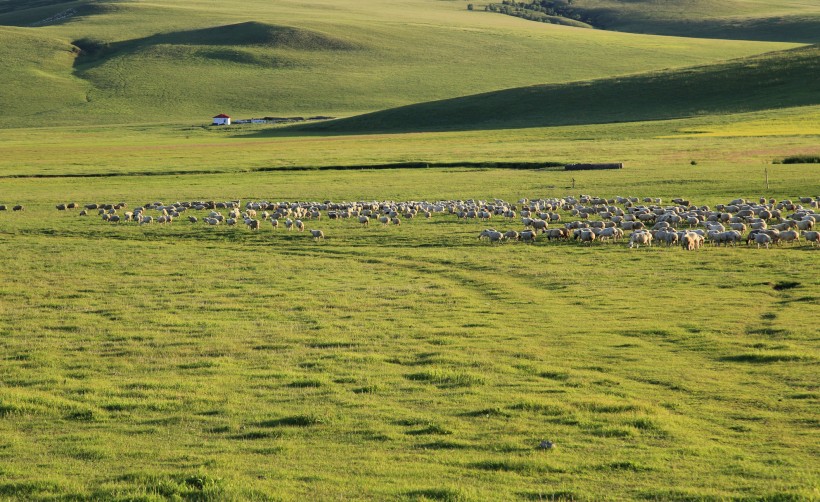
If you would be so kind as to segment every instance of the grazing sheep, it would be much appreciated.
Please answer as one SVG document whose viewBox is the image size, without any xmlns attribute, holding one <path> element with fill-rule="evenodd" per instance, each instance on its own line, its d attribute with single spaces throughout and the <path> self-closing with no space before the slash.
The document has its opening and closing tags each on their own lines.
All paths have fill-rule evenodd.
<svg viewBox="0 0 820 502">
<path fill-rule="evenodd" d="M 519 240 L 524 242 L 531 243 L 535 243 L 537 236 L 537 232 L 534 230 L 525 230 L 519 233 Z"/>
<path fill-rule="evenodd" d="M 390 220 L 393 225 L 399 226 L 401 225 L 401 221 L 398 217 L 394 217 Z"/>
<path fill-rule="evenodd" d="M 367 216 L 359 216 L 358 220 L 360 224 L 364 227 L 368 227 L 369 226 L 370 218 Z"/>
<path fill-rule="evenodd" d="M 0 211 L 5 211 L 7 210 L 7 206 L 5 205 L 0 205 Z"/>
<path fill-rule="evenodd" d="M 548 225 L 547 221 L 540 219 L 534 219 L 536 220 L 531 220 L 530 225 L 536 232 L 539 231 L 542 233 L 546 232 Z"/>
<path fill-rule="evenodd" d="M 607 227 L 602 230 L 598 235 L 599 240 L 603 241 L 604 240 L 613 239 L 611 240 L 617 241 L 623 237 L 623 232 L 621 229 L 614 227 Z"/>
<path fill-rule="evenodd" d="M 256 230 L 258 231 L 260 227 L 260 221 L 255 219 L 251 219 L 250 221 L 246 223 L 250 230 Z"/>
<path fill-rule="evenodd" d="M 666 244 L 668 248 L 678 243 L 680 239 L 680 237 L 675 229 L 671 229 L 667 231 L 660 231 L 656 234 L 655 238 L 658 240 L 663 240 Z"/>
<path fill-rule="evenodd" d="M 190 223 L 196 223 L 198 222 L 198 218 L 194 216 L 189 216 L 188 219 Z"/>
<path fill-rule="evenodd" d="M 151 224 L 154 222 L 154 218 L 151 216 L 141 216 L 141 218 L 139 221 L 140 225 L 147 224 Z"/>
<path fill-rule="evenodd" d="M 805 220 L 797 221 L 796 224 L 798 229 L 802 231 L 808 231 L 813 230 L 815 224 L 814 219 L 803 219 Z"/>
<path fill-rule="evenodd" d="M 314 240 L 317 241 L 323 239 L 324 239 L 324 234 L 322 230 L 310 230 L 310 232 Z"/>
<path fill-rule="evenodd" d="M 557 239 L 561 239 L 565 240 L 569 238 L 569 229 L 563 227 L 558 228 L 550 229 L 546 232 L 547 239 L 550 240 Z"/>
<path fill-rule="evenodd" d="M 296 230 L 301 232 L 305 230 L 304 224 L 300 219 L 299 221 L 298 219 L 294 221 L 293 225 L 296 229 Z"/>
<path fill-rule="evenodd" d="M 582 244 L 586 243 L 590 245 L 596 240 L 597 236 L 595 232 L 589 229 L 580 229 L 579 231 L 578 238 Z"/>
<path fill-rule="evenodd" d="M 700 242 L 702 241 L 702 237 L 697 234 L 690 232 L 686 232 L 679 238 L 682 249 L 689 251 L 693 251 L 700 247 Z"/>
<path fill-rule="evenodd" d="M 757 245 L 758 250 L 762 243 L 768 250 L 771 242 L 772 242 L 772 238 L 768 235 L 764 233 L 759 233 L 754 235 L 754 241 Z"/>
<path fill-rule="evenodd" d="M 274 230 L 278 228 L 279 224 L 279 223 L 278 219 L 271 218 L 269 221 L 270 221 L 271 225 Z"/>
<path fill-rule="evenodd" d="M 630 241 L 629 248 L 639 248 L 641 244 L 651 247 L 652 239 L 653 239 L 652 234 L 646 231 L 641 230 L 633 233 L 630 236 Z"/>
<path fill-rule="evenodd" d="M 479 239 L 487 238 L 490 243 L 495 243 L 503 241 L 505 235 L 493 229 L 485 229 L 479 234 Z"/>
<path fill-rule="evenodd" d="M 288 217 L 285 221 L 285 229 L 289 231 L 293 229 L 293 220 L 292 220 L 289 218 Z"/>
<path fill-rule="evenodd" d="M 787 231 L 780 232 L 779 236 L 779 240 L 785 242 L 798 242 L 799 244 L 799 239 L 800 235 L 798 231 L 791 230 Z"/>
<path fill-rule="evenodd" d="M 816 245 L 820 244 L 820 231 L 802 231 L 803 236 L 806 241 L 811 243 L 812 247 Z"/>
<path fill-rule="evenodd" d="M 65 211 L 67 208 L 66 204 L 58 204 L 57 206 L 56 204 L 56 209 L 60 211 Z"/>
<path fill-rule="evenodd" d="M 511 240 L 515 241 L 519 240 L 519 236 L 520 237 L 518 232 L 514 230 L 510 230 L 504 233 L 504 238 L 507 240 Z"/>
<path fill-rule="evenodd" d="M 14 211 L 22 211 L 24 210 L 24 206 L 20 205 L 16 205 L 11 209 Z"/>
</svg>

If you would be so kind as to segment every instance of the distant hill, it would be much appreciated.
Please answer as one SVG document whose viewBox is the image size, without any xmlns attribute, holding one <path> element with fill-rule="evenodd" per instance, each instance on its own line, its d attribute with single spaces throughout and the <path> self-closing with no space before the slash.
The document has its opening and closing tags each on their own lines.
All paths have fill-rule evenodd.
<svg viewBox="0 0 820 502">
<path fill-rule="evenodd" d="M 531 86 L 407 106 L 334 121 L 297 127 L 296 130 L 338 134 L 370 132 L 402 132 L 517 128 L 670 119 L 710 114 L 735 113 L 789 107 L 820 104 L 820 45 L 733 60 L 723 63 L 670 71 L 645 73 L 630 76 L 560 84 Z"/>
<path fill-rule="evenodd" d="M 466 3 L 425 0 L 386 2 L 379 0 L 335 0 L 331 2 L 248 0 L 165 0 L 159 3 L 130 0 L 0 0 L 0 71 L 5 76 L 0 92 L 6 118 L 0 127 L 180 121 L 202 123 L 223 112 L 236 117 L 310 115 L 345 116 L 411 104 L 530 85 L 594 79 L 669 68 L 679 68 L 792 47 L 788 44 L 646 36 L 535 23 L 507 16 L 466 10 Z"/>
<path fill-rule="evenodd" d="M 771 0 L 764 2 L 757 0 L 687 0 L 683 1 L 653 0 L 538 0 L 540 4 L 583 20 L 597 28 L 636 33 L 724 39 L 782 41 L 813 43 L 820 42 L 820 2 L 811 2 L 803 0 Z M 517 3 L 530 4 L 529 0 Z"/>
</svg>

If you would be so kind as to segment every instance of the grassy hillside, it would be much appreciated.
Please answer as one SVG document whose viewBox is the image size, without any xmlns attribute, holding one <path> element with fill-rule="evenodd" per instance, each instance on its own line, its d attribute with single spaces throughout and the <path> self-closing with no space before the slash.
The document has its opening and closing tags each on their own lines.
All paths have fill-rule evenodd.
<svg viewBox="0 0 820 502">
<path fill-rule="evenodd" d="M 10 76 L 0 92 L 9 120 L 4 126 L 33 126 L 59 124 L 189 121 L 201 123 L 220 111 L 236 116 L 285 115 L 345 115 L 519 86 L 582 80 L 674 67 L 684 67 L 790 47 L 782 44 L 707 40 L 646 36 L 537 24 L 509 17 L 467 11 L 463 3 L 428 0 L 386 1 L 269 2 L 260 0 L 214 2 L 177 0 L 160 3 L 126 2 L 35 2 L 6 2 L 0 10 L 0 24 L 22 26 L 0 30 L 0 63 Z M 52 93 L 42 86 L 41 66 L 53 77 L 69 83 Z M 12 71 L 11 64 L 25 64 L 21 71 Z M 23 63 L 13 63 L 24 53 Z"/>
<path fill-rule="evenodd" d="M 812 43 L 820 42 L 820 3 L 801 0 L 777 0 L 771 1 L 749 0 L 697 0 L 675 1 L 637 0 L 573 0 L 569 6 L 565 0 L 558 0 L 549 4 L 570 10 L 588 20 L 597 28 L 629 32 L 728 39 L 785 41 Z"/>
<path fill-rule="evenodd" d="M 63 117 L 67 110 L 86 103 L 88 84 L 77 77 L 71 71 L 76 54 L 65 40 L 24 29 L 0 26 L 0 72 L 5 76 L 0 91 L 0 99 L 6 112 L 4 116 L 4 127 L 20 126 L 22 120 L 47 124 L 55 117 Z"/>
<path fill-rule="evenodd" d="M 715 65 L 566 84 L 533 86 L 415 105 L 324 123 L 298 127 L 297 130 L 342 133 L 373 131 L 400 132 L 431 130 L 519 128 L 577 124 L 657 120 L 703 115 L 732 113 L 820 104 L 820 45 L 802 48 L 731 61 Z"/>
</svg>

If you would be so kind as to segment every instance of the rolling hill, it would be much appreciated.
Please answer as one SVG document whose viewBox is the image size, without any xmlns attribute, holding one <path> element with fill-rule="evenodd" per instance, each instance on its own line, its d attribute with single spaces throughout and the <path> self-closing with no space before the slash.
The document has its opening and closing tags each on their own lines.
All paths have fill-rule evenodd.
<svg viewBox="0 0 820 502">
<path fill-rule="evenodd" d="M 308 4 L 292 0 L 273 3 L 261 0 L 213 2 L 172 0 L 161 4 L 132 1 L 103 2 L 83 0 L 69 2 L 4 0 L 0 5 L 0 69 L 8 77 L 0 93 L 8 119 L 2 127 L 112 123 L 203 122 L 220 112 L 241 116 L 304 114 L 345 116 L 417 103 L 537 84 L 552 84 L 698 65 L 796 46 L 792 44 L 650 36 L 540 24 L 506 16 L 467 10 L 464 3 L 428 0 L 380 1 L 326 0 Z"/>
<path fill-rule="evenodd" d="M 396 132 L 517 128 L 658 120 L 717 114 L 735 113 L 820 104 L 820 45 L 801 48 L 734 60 L 722 63 L 684 69 L 562 84 L 531 86 L 402 107 L 345 119 L 297 127 L 297 131 L 320 131 L 326 133 Z"/>
<path fill-rule="evenodd" d="M 820 3 L 797 0 L 776 0 L 763 2 L 758 0 L 697 0 L 675 1 L 639 0 L 542 0 L 539 5 L 557 9 L 568 17 L 551 18 L 551 22 L 578 22 L 571 19 L 574 15 L 587 21 L 596 28 L 626 32 L 723 39 L 786 41 L 812 43 L 820 42 L 820 30 L 816 29 L 820 21 Z"/>
</svg>

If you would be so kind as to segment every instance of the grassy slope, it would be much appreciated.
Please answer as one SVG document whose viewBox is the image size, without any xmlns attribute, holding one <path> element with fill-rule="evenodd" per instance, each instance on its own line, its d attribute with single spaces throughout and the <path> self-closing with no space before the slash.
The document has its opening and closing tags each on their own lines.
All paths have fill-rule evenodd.
<svg viewBox="0 0 820 502">
<path fill-rule="evenodd" d="M 241 116 L 299 114 L 343 115 L 517 86 L 578 80 L 705 63 L 787 47 L 781 44 L 656 37 L 542 25 L 513 18 L 468 11 L 459 3 L 418 0 L 406 1 L 279 2 L 245 1 L 239 9 L 231 2 L 183 2 L 94 4 L 69 21 L 45 27 L 0 30 L 0 61 L 7 66 L 22 50 L 14 40 L 19 32 L 48 42 L 55 47 L 30 52 L 34 57 L 26 68 L 38 68 L 39 61 L 61 58 L 53 74 L 71 82 L 72 99 L 54 98 L 47 118 L 31 103 L 39 81 L 28 72 L 14 72 L 10 83 L 0 91 L 14 125 L 132 122 L 179 120 L 202 122 L 219 111 Z M 86 37 L 112 44 L 99 58 L 66 58 L 68 43 Z M 258 36 L 258 32 L 284 26 L 295 28 L 295 44 Z M 192 37 L 192 30 L 210 29 L 223 46 Z M 259 24 L 247 34 L 229 27 L 251 21 Z M 0 22 L 21 22 L 22 12 L 0 15 Z M 328 43 L 299 45 L 303 39 L 324 41 Z M 31 18 L 49 15 L 42 7 Z"/>
<path fill-rule="evenodd" d="M 596 25 L 604 28 L 628 32 L 729 39 L 788 41 L 811 43 L 820 43 L 820 31 L 816 28 L 820 20 L 820 3 L 801 0 L 706 0 L 670 1 L 638 0 L 575 0 L 572 5 L 596 19 Z"/>
<path fill-rule="evenodd" d="M 2 44 L 0 63 L 0 71 L 5 76 L 0 94 L 4 109 L 8 112 L 4 117 L 5 127 L 19 125 L 21 119 L 25 116 L 26 120 L 46 124 L 54 117 L 63 115 L 66 109 L 86 102 L 87 83 L 75 77 L 70 71 L 75 55 L 70 44 L 59 38 L 19 28 L 0 26 L 0 40 Z"/>
<path fill-rule="evenodd" d="M 797 106 L 820 104 L 820 45 L 741 59 L 708 66 L 567 84 L 534 86 L 408 106 L 336 121 L 298 127 L 299 130 L 339 133 L 372 131 L 393 132 L 457 129 L 496 129 L 504 127 L 538 127 L 575 124 L 654 120 L 702 115 L 732 113 Z"/>
</svg>

